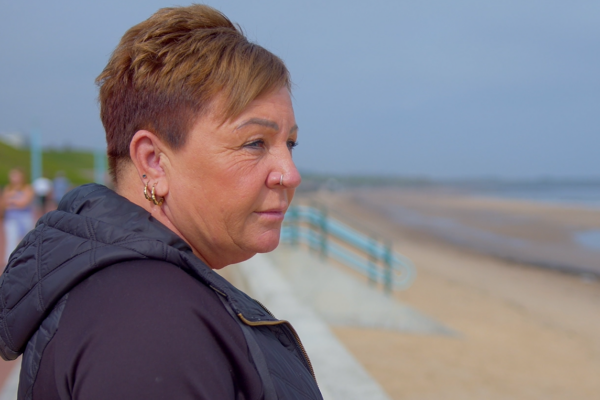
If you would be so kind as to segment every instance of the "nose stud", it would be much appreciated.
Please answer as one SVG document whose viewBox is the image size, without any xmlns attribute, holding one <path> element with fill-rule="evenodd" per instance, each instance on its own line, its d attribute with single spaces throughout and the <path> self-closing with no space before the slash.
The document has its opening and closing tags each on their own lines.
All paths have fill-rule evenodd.
<svg viewBox="0 0 600 400">
<path fill-rule="evenodd" d="M 283 180 L 284 176 L 285 175 L 281 174 L 279 184 L 281 186 L 283 186 Z"/>
</svg>

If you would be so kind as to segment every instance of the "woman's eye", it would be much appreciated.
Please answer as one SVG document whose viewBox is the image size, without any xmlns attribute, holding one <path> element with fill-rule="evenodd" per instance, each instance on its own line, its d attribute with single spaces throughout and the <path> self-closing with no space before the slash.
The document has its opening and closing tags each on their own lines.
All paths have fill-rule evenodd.
<svg viewBox="0 0 600 400">
<path fill-rule="evenodd" d="M 288 140 L 287 145 L 289 150 L 292 151 L 297 145 L 298 147 L 298 142 L 293 140 Z"/>
<path fill-rule="evenodd" d="M 264 147 L 264 140 L 260 139 L 261 140 L 256 140 L 248 143 L 244 145 L 244 147 L 251 148 L 260 148 Z"/>
</svg>

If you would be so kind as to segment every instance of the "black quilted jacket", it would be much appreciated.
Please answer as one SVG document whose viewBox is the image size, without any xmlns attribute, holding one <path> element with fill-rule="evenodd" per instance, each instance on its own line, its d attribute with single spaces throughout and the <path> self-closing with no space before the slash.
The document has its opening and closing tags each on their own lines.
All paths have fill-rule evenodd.
<svg viewBox="0 0 600 400">
<path fill-rule="evenodd" d="M 4 360 L 13 360 L 23 353 L 23 360 L 19 388 L 19 399 L 30 399 L 37 372 L 44 349 L 58 328 L 62 312 L 68 299 L 68 292 L 93 273 L 122 261 L 142 259 L 160 260 L 173 264 L 218 293 L 223 303 L 223 311 L 232 314 L 242 329 L 252 358 L 262 382 L 265 399 L 322 399 L 310 363 L 299 341 L 286 348 L 281 347 L 277 335 L 285 334 L 297 337 L 288 323 L 274 318 L 262 306 L 234 287 L 199 260 L 184 241 L 153 218 L 149 213 L 103 186 L 91 184 L 73 190 L 61 202 L 58 210 L 47 214 L 39 220 L 34 230 L 29 233 L 11 256 L 7 267 L 0 280 L 0 354 Z M 303 387 L 305 393 L 298 395 L 297 386 Z M 298 368 L 298 359 L 302 360 L 302 368 Z"/>
</svg>

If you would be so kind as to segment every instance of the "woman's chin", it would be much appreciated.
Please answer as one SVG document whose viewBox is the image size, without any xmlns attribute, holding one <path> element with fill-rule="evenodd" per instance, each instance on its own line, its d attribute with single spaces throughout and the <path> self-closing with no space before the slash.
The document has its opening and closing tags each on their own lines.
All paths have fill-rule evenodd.
<svg viewBox="0 0 600 400">
<path fill-rule="evenodd" d="M 278 247 L 280 240 L 280 230 L 269 231 L 263 234 L 260 238 L 255 244 L 255 249 L 254 249 L 256 253 L 266 253 L 270 252 L 274 250 Z"/>
</svg>

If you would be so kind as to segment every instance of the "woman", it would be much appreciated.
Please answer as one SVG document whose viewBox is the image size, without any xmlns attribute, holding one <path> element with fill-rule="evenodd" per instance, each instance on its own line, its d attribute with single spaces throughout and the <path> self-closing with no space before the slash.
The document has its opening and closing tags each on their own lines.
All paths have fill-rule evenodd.
<svg viewBox="0 0 600 400">
<path fill-rule="evenodd" d="M 9 179 L 9 183 L 4 190 L 2 197 L 2 202 L 5 209 L 4 215 L 5 245 L 4 265 L 7 261 L 10 254 L 24 237 L 27 232 L 33 228 L 33 209 L 32 204 L 34 197 L 34 193 L 30 185 L 26 184 L 23 172 L 20 169 L 16 168 L 10 170 L 8 175 Z"/>
<path fill-rule="evenodd" d="M 301 178 L 290 157 L 298 133 L 291 102 L 289 73 L 281 60 L 261 47 L 249 42 L 226 17 L 208 6 L 195 5 L 191 7 L 163 9 L 125 34 L 99 79 L 101 116 L 106 131 L 110 166 L 117 193 L 98 185 L 86 185 L 68 193 L 55 211 L 44 216 L 16 252 L 1 281 L 0 351 L 4 359 L 13 359 L 24 352 L 19 392 L 22 399 L 321 399 L 309 360 L 291 325 L 270 315 L 268 311 L 212 271 L 274 249 L 278 245 L 281 223 Z"/>
</svg>

